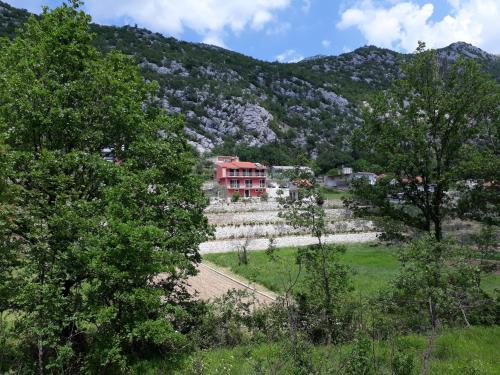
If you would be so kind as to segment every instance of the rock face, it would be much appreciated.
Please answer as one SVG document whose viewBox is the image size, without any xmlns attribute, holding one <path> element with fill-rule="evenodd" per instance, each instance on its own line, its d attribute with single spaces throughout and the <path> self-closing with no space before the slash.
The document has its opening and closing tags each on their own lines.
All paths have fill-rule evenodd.
<svg viewBox="0 0 500 375">
<path fill-rule="evenodd" d="M 189 76 L 188 71 L 184 68 L 182 64 L 174 60 L 168 62 L 168 66 L 159 66 L 153 63 L 148 62 L 144 62 L 138 65 L 143 69 L 150 70 L 155 72 L 159 74 L 176 74 L 182 77 L 186 77 Z"/>
<path fill-rule="evenodd" d="M 237 113 L 243 130 L 251 134 L 252 134 L 251 139 L 249 143 L 270 143 L 276 140 L 276 133 L 269 128 L 269 123 L 273 120 L 273 116 L 264 108 L 255 104 L 245 104 Z"/>
<path fill-rule="evenodd" d="M 337 106 L 341 109 L 345 109 L 349 103 L 346 99 L 340 96 L 333 92 L 320 88 L 319 91 L 323 98 L 325 100 Z"/>
<path fill-rule="evenodd" d="M 191 140 L 190 143 L 201 153 L 209 152 L 217 144 L 222 143 L 224 137 L 229 135 L 237 137 L 242 137 L 240 141 L 253 146 L 258 146 L 275 141 L 277 137 L 274 131 L 270 129 L 269 124 L 273 119 L 273 115 L 264 108 L 256 104 L 222 103 L 221 108 L 206 108 L 207 116 L 203 116 L 199 118 L 203 134 L 209 134 L 210 138 L 190 128 L 186 128 L 185 132 Z M 187 118 L 197 118 L 193 111 L 187 114 Z M 169 108 L 171 112 L 175 112 L 176 109 Z"/>
<path fill-rule="evenodd" d="M 369 46 L 338 56 L 318 56 L 293 64 L 280 64 L 263 62 L 222 49 L 209 46 L 181 42 L 139 29 L 123 28 L 119 31 L 128 38 L 134 37 L 141 41 L 146 40 L 163 52 L 153 59 L 145 54 L 136 54 L 146 76 L 156 79 L 161 84 L 163 91 L 163 105 L 172 114 L 182 113 L 186 116 L 187 124 L 186 132 L 192 145 L 201 153 L 208 152 L 229 136 L 237 143 L 258 146 L 280 141 L 286 132 L 296 146 L 306 147 L 309 138 L 314 138 L 316 144 L 326 144 L 349 147 L 345 136 L 361 123 L 360 112 L 367 95 L 387 88 L 391 80 L 401 74 L 400 65 L 413 56 L 400 54 L 390 50 Z M 472 58 L 486 63 L 486 68 L 498 73 L 500 69 L 500 59 L 469 44 L 458 42 L 438 51 L 440 58 L 455 62 L 459 57 Z M 121 40 L 114 33 L 114 38 L 103 38 L 106 44 L 115 45 Z M 310 158 L 317 156 L 317 149 L 313 147 L 308 150 Z"/>
<path fill-rule="evenodd" d="M 439 53 L 440 57 L 453 61 L 457 60 L 460 57 L 470 58 L 474 59 L 494 61 L 499 59 L 498 56 L 493 55 L 488 53 L 484 51 L 479 48 L 467 43 L 463 42 L 455 42 L 450 45 L 446 48 L 442 49 Z"/>
<path fill-rule="evenodd" d="M 360 110 L 368 96 L 387 88 L 391 80 L 399 75 L 401 64 L 412 56 L 372 46 L 366 46 L 340 56 L 316 56 L 291 64 L 272 63 L 258 60 L 214 46 L 184 42 L 134 27 L 115 27 L 92 25 L 97 38 L 95 44 L 100 50 L 105 51 L 116 48 L 135 58 L 147 80 L 156 80 L 160 85 L 159 101 L 165 110 L 172 114 L 184 116 L 186 121 L 186 133 L 191 144 L 201 153 L 208 152 L 225 141 L 228 137 L 237 144 L 245 144 L 256 146 L 277 142 L 284 142 L 302 147 L 312 159 L 316 156 L 320 145 L 327 148 L 349 148 L 349 134 L 360 124 Z M 469 44 L 458 42 L 438 51 L 440 57 L 453 62 L 460 57 L 475 59 L 500 81 L 500 59 Z M 0 36 L 13 37 L 16 28 L 23 24 L 30 14 L 26 11 L 17 9 L 0 1 Z"/>
<path fill-rule="evenodd" d="M 197 133 L 189 128 L 185 128 L 185 132 L 190 140 L 191 141 L 187 141 L 201 154 L 202 154 L 211 150 L 214 146 L 213 142 L 208 138 L 202 135 Z"/>
</svg>

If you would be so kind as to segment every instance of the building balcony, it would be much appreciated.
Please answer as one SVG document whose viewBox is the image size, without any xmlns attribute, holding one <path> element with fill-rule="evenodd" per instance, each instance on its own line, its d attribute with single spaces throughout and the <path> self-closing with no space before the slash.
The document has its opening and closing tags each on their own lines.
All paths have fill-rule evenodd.
<svg viewBox="0 0 500 375">
<path fill-rule="evenodd" d="M 267 175 L 265 174 L 247 174 L 241 173 L 237 174 L 231 173 L 226 175 L 228 176 L 226 177 L 267 177 Z"/>
<path fill-rule="evenodd" d="M 226 188 L 229 189 L 238 189 L 242 190 L 247 189 L 266 189 L 266 185 L 254 184 L 252 185 L 242 185 L 236 186 L 226 185 Z"/>
</svg>

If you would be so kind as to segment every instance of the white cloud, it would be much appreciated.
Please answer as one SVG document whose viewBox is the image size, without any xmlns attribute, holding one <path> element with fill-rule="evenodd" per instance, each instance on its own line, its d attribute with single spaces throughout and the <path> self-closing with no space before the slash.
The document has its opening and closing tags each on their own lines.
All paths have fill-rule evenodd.
<svg viewBox="0 0 500 375">
<path fill-rule="evenodd" d="M 500 53 L 500 2 L 496 0 L 448 0 L 450 7 L 449 14 L 434 22 L 431 18 L 435 7 L 430 3 L 420 5 L 411 1 L 398 2 L 390 6 L 377 5 L 373 0 L 363 0 L 342 12 L 341 19 L 336 26 L 340 29 L 346 29 L 352 27 L 358 28 L 369 43 L 384 47 L 413 51 L 416 47 L 418 40 L 425 41 L 428 46 L 436 48 L 445 46 L 456 41 L 464 41 L 480 47 L 489 52 Z"/>
<path fill-rule="evenodd" d="M 252 22 L 252 28 L 256 30 L 260 30 L 266 23 L 273 19 L 273 17 L 271 13 L 267 11 L 263 10 L 258 10 L 253 17 Z"/>
<path fill-rule="evenodd" d="M 203 37 L 204 42 L 217 44 L 224 47 L 223 37 L 229 31 L 236 34 L 248 28 L 259 31 L 276 17 L 272 13 L 287 8 L 292 0 L 181 0 L 87 0 L 85 7 L 93 17 L 95 22 L 102 23 L 116 23 L 116 19 L 123 19 L 158 32 L 179 35 L 187 29 L 191 29 Z"/>
<path fill-rule="evenodd" d="M 222 38 L 219 34 L 215 33 L 213 34 L 209 34 L 205 35 L 202 41 L 203 43 L 211 45 L 218 46 L 223 48 L 227 48 L 227 47 Z"/>
<path fill-rule="evenodd" d="M 304 59 L 304 56 L 300 54 L 300 53 L 293 49 L 289 49 L 280 54 L 275 57 L 278 62 L 285 63 L 293 63 L 298 62 Z"/>
<path fill-rule="evenodd" d="M 331 47 L 331 41 L 329 40 L 325 40 L 327 39 L 323 40 L 322 39 L 321 43 L 324 48 L 328 48 L 327 49 Z"/>
</svg>

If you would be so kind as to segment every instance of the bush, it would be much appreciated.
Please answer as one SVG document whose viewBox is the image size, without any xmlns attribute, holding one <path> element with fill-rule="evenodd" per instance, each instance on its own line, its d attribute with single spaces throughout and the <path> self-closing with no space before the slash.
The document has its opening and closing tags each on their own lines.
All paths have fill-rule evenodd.
<svg viewBox="0 0 500 375">
<path fill-rule="evenodd" d="M 316 203 L 320 206 L 322 206 L 324 204 L 325 200 L 323 194 L 319 193 L 316 198 Z"/>
<path fill-rule="evenodd" d="M 260 197 L 261 201 L 266 202 L 267 202 L 269 197 L 267 193 L 263 193 Z"/>
<path fill-rule="evenodd" d="M 239 192 L 234 192 L 232 196 L 231 197 L 231 201 L 234 202 L 238 202 L 240 198 L 240 196 Z"/>
<path fill-rule="evenodd" d="M 365 334 L 361 333 L 355 338 L 354 342 L 347 365 L 346 374 L 358 375 L 362 375 L 369 374 L 371 370 L 371 343 L 369 338 Z"/>
<path fill-rule="evenodd" d="M 402 351 L 396 351 L 393 356 L 391 362 L 392 371 L 396 375 L 411 375 L 414 371 L 415 364 L 414 357 L 412 353 L 406 353 Z"/>
</svg>

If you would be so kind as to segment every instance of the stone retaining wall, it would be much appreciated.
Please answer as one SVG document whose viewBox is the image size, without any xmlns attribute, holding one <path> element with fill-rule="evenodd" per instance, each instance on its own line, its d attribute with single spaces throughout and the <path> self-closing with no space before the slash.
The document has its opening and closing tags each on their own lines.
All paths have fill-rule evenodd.
<svg viewBox="0 0 500 375">
<path fill-rule="evenodd" d="M 280 208 L 278 202 L 274 201 L 263 202 L 256 200 L 251 200 L 247 202 L 243 201 L 234 202 L 218 201 L 211 201 L 209 206 L 205 210 L 206 213 L 244 212 L 257 211 L 278 211 Z M 326 200 L 323 207 L 328 208 L 342 208 L 342 200 Z"/>
<path fill-rule="evenodd" d="M 210 213 L 206 214 L 210 224 L 216 225 L 239 224 L 273 223 L 283 222 L 283 219 L 278 217 L 278 211 L 251 211 L 249 212 L 237 212 L 215 213 Z M 343 217 L 348 218 L 351 216 L 349 211 L 342 209 L 326 209 L 325 213 L 328 218 L 339 218 Z"/>
<path fill-rule="evenodd" d="M 284 223 L 276 223 L 272 224 L 240 225 L 216 226 L 215 236 L 216 240 L 225 239 L 250 238 L 274 237 L 294 235 L 304 235 L 308 233 L 306 228 L 294 228 Z M 345 233 L 366 232 L 373 231 L 374 227 L 371 222 L 363 220 L 340 220 L 329 224 L 328 223 L 327 229 L 329 233 Z"/>
</svg>

